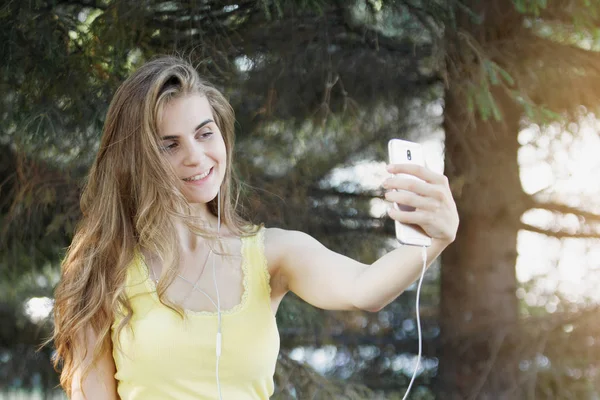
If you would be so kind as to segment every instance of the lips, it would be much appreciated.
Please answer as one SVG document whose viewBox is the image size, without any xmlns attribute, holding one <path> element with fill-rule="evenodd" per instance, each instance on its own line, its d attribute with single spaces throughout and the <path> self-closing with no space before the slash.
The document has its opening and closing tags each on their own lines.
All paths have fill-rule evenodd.
<svg viewBox="0 0 600 400">
<path fill-rule="evenodd" d="M 190 182 L 201 181 L 205 179 L 209 176 L 211 175 L 213 168 L 212 166 L 208 171 L 200 172 L 202 173 L 197 173 L 193 175 L 186 178 L 182 178 L 183 181 Z M 190 180 L 190 179 L 195 177 L 204 175 L 205 174 L 207 175 L 201 178 L 202 179 Z"/>
</svg>

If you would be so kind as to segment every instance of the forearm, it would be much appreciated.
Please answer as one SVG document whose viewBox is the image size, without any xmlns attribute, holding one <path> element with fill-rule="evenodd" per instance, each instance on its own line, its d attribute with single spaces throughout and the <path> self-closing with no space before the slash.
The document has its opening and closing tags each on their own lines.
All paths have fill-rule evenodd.
<svg viewBox="0 0 600 400">
<path fill-rule="evenodd" d="M 357 276 L 355 284 L 355 306 L 361 309 L 371 311 L 378 311 L 394 300 L 420 276 L 423 264 L 422 247 L 403 245 L 388 253 L 379 259 Z M 434 239 L 431 246 L 427 248 L 427 267 L 431 264 L 450 243 Z"/>
</svg>

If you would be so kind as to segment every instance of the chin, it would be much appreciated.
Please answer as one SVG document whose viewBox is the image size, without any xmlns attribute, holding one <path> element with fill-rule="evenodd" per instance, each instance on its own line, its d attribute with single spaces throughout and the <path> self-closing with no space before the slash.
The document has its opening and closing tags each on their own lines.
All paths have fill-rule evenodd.
<svg viewBox="0 0 600 400">
<path fill-rule="evenodd" d="M 203 188 L 197 187 L 185 187 L 183 193 L 187 201 L 192 205 L 196 204 L 201 205 L 207 204 L 218 196 L 219 186 L 210 183 Z"/>
<path fill-rule="evenodd" d="M 189 197 L 191 196 L 186 196 L 187 201 L 192 205 L 197 205 L 195 204 L 201 205 L 209 203 L 211 201 L 217 197 L 217 193 L 213 196 L 195 196 Z"/>
</svg>

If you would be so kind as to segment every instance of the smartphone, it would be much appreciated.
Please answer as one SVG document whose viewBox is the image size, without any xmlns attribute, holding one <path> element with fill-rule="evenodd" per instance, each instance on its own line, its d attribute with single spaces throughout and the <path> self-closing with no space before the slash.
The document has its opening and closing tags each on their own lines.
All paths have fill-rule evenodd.
<svg viewBox="0 0 600 400">
<path fill-rule="evenodd" d="M 424 154 L 421 145 L 417 143 L 399 139 L 391 139 L 388 143 L 389 164 L 396 164 L 410 163 L 424 166 Z M 432 240 L 419 225 L 407 224 L 395 221 L 395 228 L 396 236 L 399 242 L 406 245 L 423 246 L 431 246 Z M 415 211 L 414 207 L 405 206 L 394 203 L 394 207 L 402 211 Z M 420 179 L 409 174 L 398 174 L 398 176 L 404 176 L 413 179 Z"/>
</svg>

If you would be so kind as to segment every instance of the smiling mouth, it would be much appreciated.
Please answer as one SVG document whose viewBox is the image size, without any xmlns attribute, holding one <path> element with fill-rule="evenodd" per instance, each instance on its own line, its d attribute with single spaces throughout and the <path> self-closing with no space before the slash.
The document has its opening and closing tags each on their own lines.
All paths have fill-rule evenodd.
<svg viewBox="0 0 600 400">
<path fill-rule="evenodd" d="M 182 179 L 183 181 L 188 182 L 193 182 L 202 180 L 208 177 L 211 173 L 214 167 L 211 167 L 209 170 L 201 174 L 196 175 L 191 177 Z"/>
</svg>

